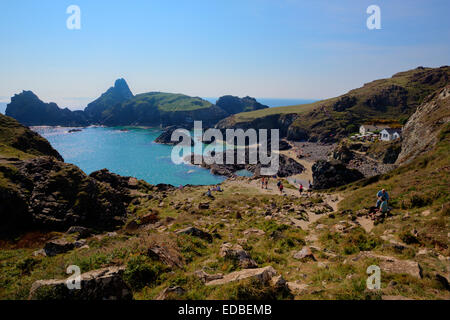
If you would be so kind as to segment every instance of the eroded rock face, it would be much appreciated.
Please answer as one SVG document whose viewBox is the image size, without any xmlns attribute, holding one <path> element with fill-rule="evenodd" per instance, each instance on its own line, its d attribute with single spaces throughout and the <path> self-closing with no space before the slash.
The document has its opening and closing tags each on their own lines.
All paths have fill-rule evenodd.
<svg viewBox="0 0 450 320">
<path fill-rule="evenodd" d="M 130 178 L 120 177 L 104 170 L 98 173 L 94 173 L 88 177 L 76 166 L 61 162 L 51 157 L 42 157 L 13 163 L 17 170 L 6 174 L 15 187 L 9 188 L 1 192 L 0 198 L 1 202 L 0 209 L 4 212 L 2 225 L 3 233 L 13 230 L 17 232 L 29 229 L 38 229 L 60 231 L 65 231 L 72 226 L 90 227 L 99 230 L 107 230 L 123 224 L 127 213 L 126 206 L 131 200 L 130 191 L 128 182 Z"/>
<path fill-rule="evenodd" d="M 356 169 L 348 169 L 345 165 L 338 161 L 331 161 L 319 160 L 312 166 L 313 176 L 313 189 L 318 190 L 331 188 L 341 186 L 364 178 L 364 175 Z"/>
<path fill-rule="evenodd" d="M 109 267 L 81 274 L 81 289 L 68 289 L 66 280 L 39 280 L 33 283 L 29 296 L 29 300 L 132 300 L 132 295 L 131 290 L 123 280 L 122 275 L 125 267 Z"/>
<path fill-rule="evenodd" d="M 238 263 L 240 267 L 247 268 L 255 268 L 257 267 L 257 263 L 253 260 L 248 252 L 244 250 L 241 246 L 237 244 L 233 245 L 230 243 L 225 243 L 221 246 L 220 251 L 220 256 L 223 257 L 227 259 L 236 260 Z"/>
<path fill-rule="evenodd" d="M 427 98 L 423 104 L 417 108 L 416 112 L 411 116 L 402 131 L 402 147 L 396 163 L 401 164 L 408 163 L 430 150 L 435 146 L 438 141 L 438 136 L 441 131 L 450 121 L 450 85 L 447 85 Z"/>
</svg>

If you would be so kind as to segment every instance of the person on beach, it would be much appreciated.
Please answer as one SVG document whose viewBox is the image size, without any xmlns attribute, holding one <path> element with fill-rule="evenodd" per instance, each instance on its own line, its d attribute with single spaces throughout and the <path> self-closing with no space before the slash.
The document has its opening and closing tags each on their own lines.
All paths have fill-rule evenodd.
<svg viewBox="0 0 450 320">
<path fill-rule="evenodd" d="M 303 186 L 300 182 L 299 190 L 299 194 L 302 195 L 303 190 Z"/>
</svg>

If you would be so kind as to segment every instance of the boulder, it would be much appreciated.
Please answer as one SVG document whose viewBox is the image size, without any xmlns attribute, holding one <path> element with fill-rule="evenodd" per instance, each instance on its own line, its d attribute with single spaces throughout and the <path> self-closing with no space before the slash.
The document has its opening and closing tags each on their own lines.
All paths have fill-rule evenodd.
<svg viewBox="0 0 450 320">
<path fill-rule="evenodd" d="M 164 289 L 156 298 L 156 300 L 171 300 L 177 297 L 179 297 L 186 293 L 186 292 L 182 287 L 178 286 L 173 286 L 175 287 L 169 287 Z"/>
<path fill-rule="evenodd" d="M 246 269 L 230 273 L 231 274 L 224 275 L 222 279 L 213 280 L 206 283 L 207 286 L 216 285 L 221 285 L 229 283 L 246 279 L 254 279 L 264 283 L 268 283 L 273 277 L 277 275 L 277 273 L 273 267 L 267 266 L 268 267 L 253 269 Z"/>
<path fill-rule="evenodd" d="M 59 239 L 55 240 L 52 240 L 47 242 L 44 247 L 43 249 L 46 255 L 51 257 L 60 254 L 65 253 L 75 248 L 75 244 L 64 239 Z"/>
<path fill-rule="evenodd" d="M 251 235 L 257 236 L 261 236 L 265 235 L 265 232 L 262 230 L 254 228 L 252 228 L 245 230 L 243 233 L 244 236 L 253 236 Z"/>
<path fill-rule="evenodd" d="M 222 273 L 211 275 L 202 270 L 198 270 L 193 274 L 205 283 L 208 282 L 215 280 L 221 279 L 223 278 L 223 274 Z"/>
<path fill-rule="evenodd" d="M 435 279 L 440 283 L 441 283 L 444 288 L 449 291 L 450 291 L 450 277 L 447 273 L 447 275 L 442 275 L 438 273 L 435 274 Z"/>
<path fill-rule="evenodd" d="M 293 255 L 293 258 L 300 260 L 305 261 L 309 260 L 316 261 L 316 259 L 313 254 L 310 248 L 311 247 L 305 246 L 299 251 L 297 252 Z"/>
<path fill-rule="evenodd" d="M 72 226 L 65 232 L 68 234 L 73 234 L 77 233 L 78 234 L 78 238 L 76 239 L 86 238 L 92 235 L 92 230 L 88 228 L 80 226 Z"/>
<path fill-rule="evenodd" d="M 201 203 L 200 204 L 199 202 L 198 209 L 202 210 L 206 210 L 209 209 L 210 205 L 209 207 L 209 203 L 205 202 Z"/>
<path fill-rule="evenodd" d="M 67 284 L 67 280 L 39 280 L 33 283 L 29 296 L 29 300 L 132 300 L 132 295 L 131 290 L 123 280 L 122 275 L 125 267 L 115 266 L 96 270 L 81 274 L 80 289 L 68 289 Z"/>
<path fill-rule="evenodd" d="M 176 231 L 176 234 L 185 234 L 201 238 L 210 242 L 212 242 L 213 239 L 211 234 L 194 227 L 190 226 L 192 227 L 189 227 L 179 230 Z"/>
<path fill-rule="evenodd" d="M 286 282 L 287 286 L 292 293 L 295 294 L 303 294 L 306 290 L 308 286 L 307 284 L 300 284 L 296 282 Z"/>
<path fill-rule="evenodd" d="M 255 268 L 257 267 L 257 263 L 252 259 L 249 253 L 244 250 L 241 246 L 237 244 L 233 245 L 230 243 L 225 243 L 221 246 L 220 251 L 220 256 L 226 258 L 224 259 L 229 259 L 237 261 L 240 267 L 245 268 Z"/>
<path fill-rule="evenodd" d="M 388 256 L 384 256 L 372 253 L 367 251 L 363 251 L 358 254 L 353 260 L 357 260 L 361 258 L 365 258 L 376 259 L 380 261 L 379 266 L 383 272 L 397 274 L 408 274 L 414 277 L 421 279 L 422 277 L 422 269 L 418 262 L 410 260 L 402 260 L 392 257 Z"/>
<path fill-rule="evenodd" d="M 172 268 L 182 268 L 183 266 L 183 260 L 179 253 L 177 252 L 173 249 L 172 250 L 164 246 L 158 245 L 159 244 L 154 244 L 148 249 L 147 254 L 151 259 L 158 261 L 160 261 L 166 265 Z"/>
<path fill-rule="evenodd" d="M 287 283 L 285 279 L 284 279 L 282 275 L 277 275 L 279 276 L 273 276 L 270 280 L 270 285 L 277 290 L 287 289 Z"/>
</svg>

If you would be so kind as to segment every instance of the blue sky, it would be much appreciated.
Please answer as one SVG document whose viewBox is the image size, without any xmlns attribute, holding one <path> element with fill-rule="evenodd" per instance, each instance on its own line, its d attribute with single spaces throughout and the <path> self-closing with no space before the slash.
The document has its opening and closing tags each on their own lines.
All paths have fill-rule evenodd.
<svg viewBox="0 0 450 320">
<path fill-rule="evenodd" d="M 8 101 L 12 94 L 31 89 L 43 100 L 57 102 L 61 107 L 81 108 L 113 84 L 115 78 L 124 77 L 134 93 L 153 91 L 177 92 L 195 96 L 215 97 L 227 94 L 261 97 L 318 99 L 336 96 L 377 78 L 389 77 L 395 73 L 422 65 L 434 67 L 450 64 L 450 0 L 369 0 L 310 1 L 290 0 L 141 0 L 119 1 L 89 0 L 0 0 L 0 101 Z M 373 4 L 380 6 L 382 30 L 368 30 L 366 26 L 367 7 Z M 74 4 L 81 8 L 81 30 L 66 29 L 67 7 Z"/>
</svg>

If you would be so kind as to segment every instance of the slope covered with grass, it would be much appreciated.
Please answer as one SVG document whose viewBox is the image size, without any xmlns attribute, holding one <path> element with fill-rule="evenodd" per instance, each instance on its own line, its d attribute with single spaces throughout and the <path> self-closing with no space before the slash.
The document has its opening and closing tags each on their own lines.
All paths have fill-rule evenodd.
<svg viewBox="0 0 450 320">
<path fill-rule="evenodd" d="M 392 78 L 377 80 L 366 84 L 362 87 L 352 90 L 341 96 L 305 105 L 273 108 L 238 114 L 220 121 L 218 127 L 222 128 L 241 127 L 255 127 L 259 128 L 278 127 L 291 140 L 330 141 L 335 141 L 351 133 L 358 131 L 360 125 L 366 122 L 380 121 L 391 121 L 395 123 L 404 123 L 411 116 L 426 97 L 436 90 L 448 84 L 450 76 L 450 67 L 445 66 L 438 68 L 419 68 L 395 74 Z"/>
</svg>

